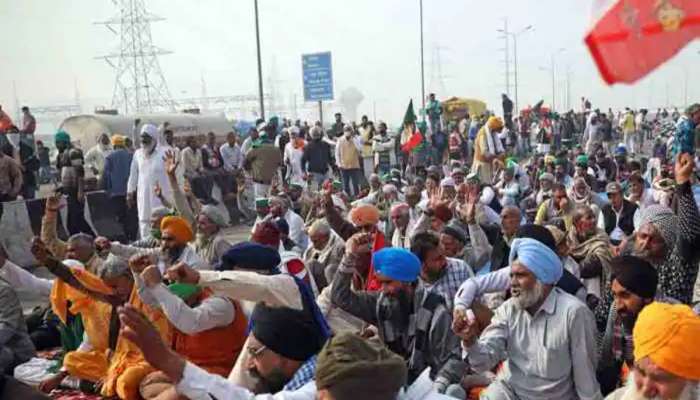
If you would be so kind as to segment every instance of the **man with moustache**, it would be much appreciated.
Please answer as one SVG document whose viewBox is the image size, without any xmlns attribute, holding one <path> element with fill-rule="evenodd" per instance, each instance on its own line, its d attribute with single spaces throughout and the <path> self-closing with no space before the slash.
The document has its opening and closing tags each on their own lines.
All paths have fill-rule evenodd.
<svg viewBox="0 0 700 400">
<path fill-rule="evenodd" d="M 420 258 L 405 249 L 393 248 L 385 248 L 373 254 L 372 261 L 378 279 L 381 284 L 381 290 L 374 292 L 351 290 L 351 282 L 356 271 L 356 266 L 360 264 L 360 255 L 370 252 L 370 234 L 359 233 L 352 236 L 346 243 L 346 251 L 340 266 L 334 278 L 331 298 L 335 305 L 370 324 L 377 326 L 379 337 L 389 349 L 404 357 L 408 364 L 408 384 L 412 383 L 426 368 L 430 366 L 430 377 L 434 382 L 434 388 L 442 394 L 447 390 L 449 385 L 460 381 L 466 366 L 459 358 L 459 338 L 450 332 L 451 316 L 444 297 L 417 283 L 422 268 Z"/>
<path fill-rule="evenodd" d="M 603 399 L 594 373 L 597 356 L 594 316 L 584 303 L 554 286 L 563 274 L 562 260 L 549 248 L 535 239 L 520 238 L 513 241 L 509 257 L 511 268 L 511 298 L 496 310 L 491 322 L 477 340 L 478 330 L 468 317 L 455 320 L 454 331 L 462 338 L 465 358 L 475 372 L 480 373 L 491 369 L 501 362 L 505 362 L 505 373 L 499 375 L 479 398 L 488 400 L 535 399 Z"/>
<path fill-rule="evenodd" d="M 623 377 L 621 374 L 623 363 L 631 370 L 634 364 L 634 349 L 633 330 L 639 314 L 646 306 L 654 301 L 657 293 L 658 277 L 657 270 L 649 263 L 635 256 L 621 256 L 612 259 L 610 263 L 612 272 L 611 292 L 614 299 L 609 314 L 601 345 L 601 353 L 597 370 L 597 378 L 601 385 L 601 390 L 605 395 L 619 386 Z M 676 302 L 668 298 L 657 298 L 657 301 Z"/>
<path fill-rule="evenodd" d="M 698 383 L 700 379 L 700 348 L 693 343 L 700 334 L 700 318 L 688 306 L 679 304 L 675 305 L 653 302 L 645 307 L 639 314 L 633 332 L 635 364 L 628 385 L 619 389 L 606 398 L 612 400 L 639 400 L 662 399 L 690 400 L 697 399 L 700 393 Z"/>
</svg>

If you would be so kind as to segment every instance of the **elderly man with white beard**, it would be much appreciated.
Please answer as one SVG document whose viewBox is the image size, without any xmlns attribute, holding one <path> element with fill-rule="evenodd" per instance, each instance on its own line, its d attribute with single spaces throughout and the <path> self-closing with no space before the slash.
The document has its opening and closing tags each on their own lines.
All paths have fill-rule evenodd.
<svg viewBox="0 0 700 400">
<path fill-rule="evenodd" d="M 492 369 L 501 361 L 505 361 L 505 369 L 481 395 L 480 399 L 495 400 L 562 399 L 603 399 L 595 375 L 597 352 L 594 316 L 584 303 L 553 285 L 562 277 L 563 268 L 559 257 L 550 249 L 539 241 L 527 237 L 513 240 L 509 257 L 511 268 L 511 298 L 496 310 L 491 322 L 477 339 L 478 327 L 469 316 L 454 321 L 453 329 L 462 339 L 465 358 L 475 372 L 480 373 Z"/>
<path fill-rule="evenodd" d="M 694 343 L 700 335 L 700 319 L 688 306 L 679 304 L 675 305 L 654 302 L 641 309 L 633 330 L 634 350 L 634 367 L 630 375 L 628 385 L 610 394 L 606 399 L 614 400 L 694 400 L 699 398 L 700 364 L 700 348 Z"/>
</svg>

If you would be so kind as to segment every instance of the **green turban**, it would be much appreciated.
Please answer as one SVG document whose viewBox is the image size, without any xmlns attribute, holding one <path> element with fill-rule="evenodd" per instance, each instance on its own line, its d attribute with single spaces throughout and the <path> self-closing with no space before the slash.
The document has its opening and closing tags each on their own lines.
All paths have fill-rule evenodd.
<svg viewBox="0 0 700 400">
<path fill-rule="evenodd" d="M 407 380 L 407 368 L 404 359 L 387 349 L 383 344 L 377 341 L 368 341 L 355 334 L 345 332 L 339 334 L 328 340 L 318 355 L 315 380 L 317 388 L 329 390 L 337 400 L 359 399 L 366 400 L 377 400 L 394 399 Z"/>
<path fill-rule="evenodd" d="M 69 134 L 62 130 L 59 130 L 54 136 L 54 140 L 56 144 L 61 143 L 63 143 L 70 144 L 71 140 Z"/>
<path fill-rule="evenodd" d="M 588 163 L 589 159 L 588 155 L 583 154 L 576 157 L 576 164 L 580 166 L 588 166 Z"/>
</svg>

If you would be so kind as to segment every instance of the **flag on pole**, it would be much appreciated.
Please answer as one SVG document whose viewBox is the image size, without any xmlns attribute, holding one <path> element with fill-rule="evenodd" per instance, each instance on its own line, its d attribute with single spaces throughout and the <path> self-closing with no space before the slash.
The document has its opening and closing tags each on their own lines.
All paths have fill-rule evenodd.
<svg viewBox="0 0 700 400">
<path fill-rule="evenodd" d="M 695 38 L 700 37 L 700 1 L 696 0 L 597 0 L 596 5 L 599 12 L 590 31 L 585 38 L 585 42 L 605 82 L 609 84 L 620 83 L 632 83 L 642 78 L 674 55 Z"/>
<path fill-rule="evenodd" d="M 417 128 L 416 123 L 417 118 L 414 109 L 412 99 L 411 99 L 404 116 L 403 123 L 403 137 L 408 137 L 401 147 L 401 150 L 406 153 L 420 150 L 423 140 L 423 136 Z"/>
</svg>

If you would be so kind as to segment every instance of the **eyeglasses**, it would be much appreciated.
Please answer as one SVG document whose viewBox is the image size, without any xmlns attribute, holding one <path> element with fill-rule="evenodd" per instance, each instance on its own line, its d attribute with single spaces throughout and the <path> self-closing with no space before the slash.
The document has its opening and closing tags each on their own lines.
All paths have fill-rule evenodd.
<svg viewBox="0 0 700 400">
<path fill-rule="evenodd" d="M 248 354 L 253 358 L 257 358 L 261 356 L 264 351 L 268 349 L 264 345 L 257 348 L 249 347 L 247 349 Z"/>
</svg>

